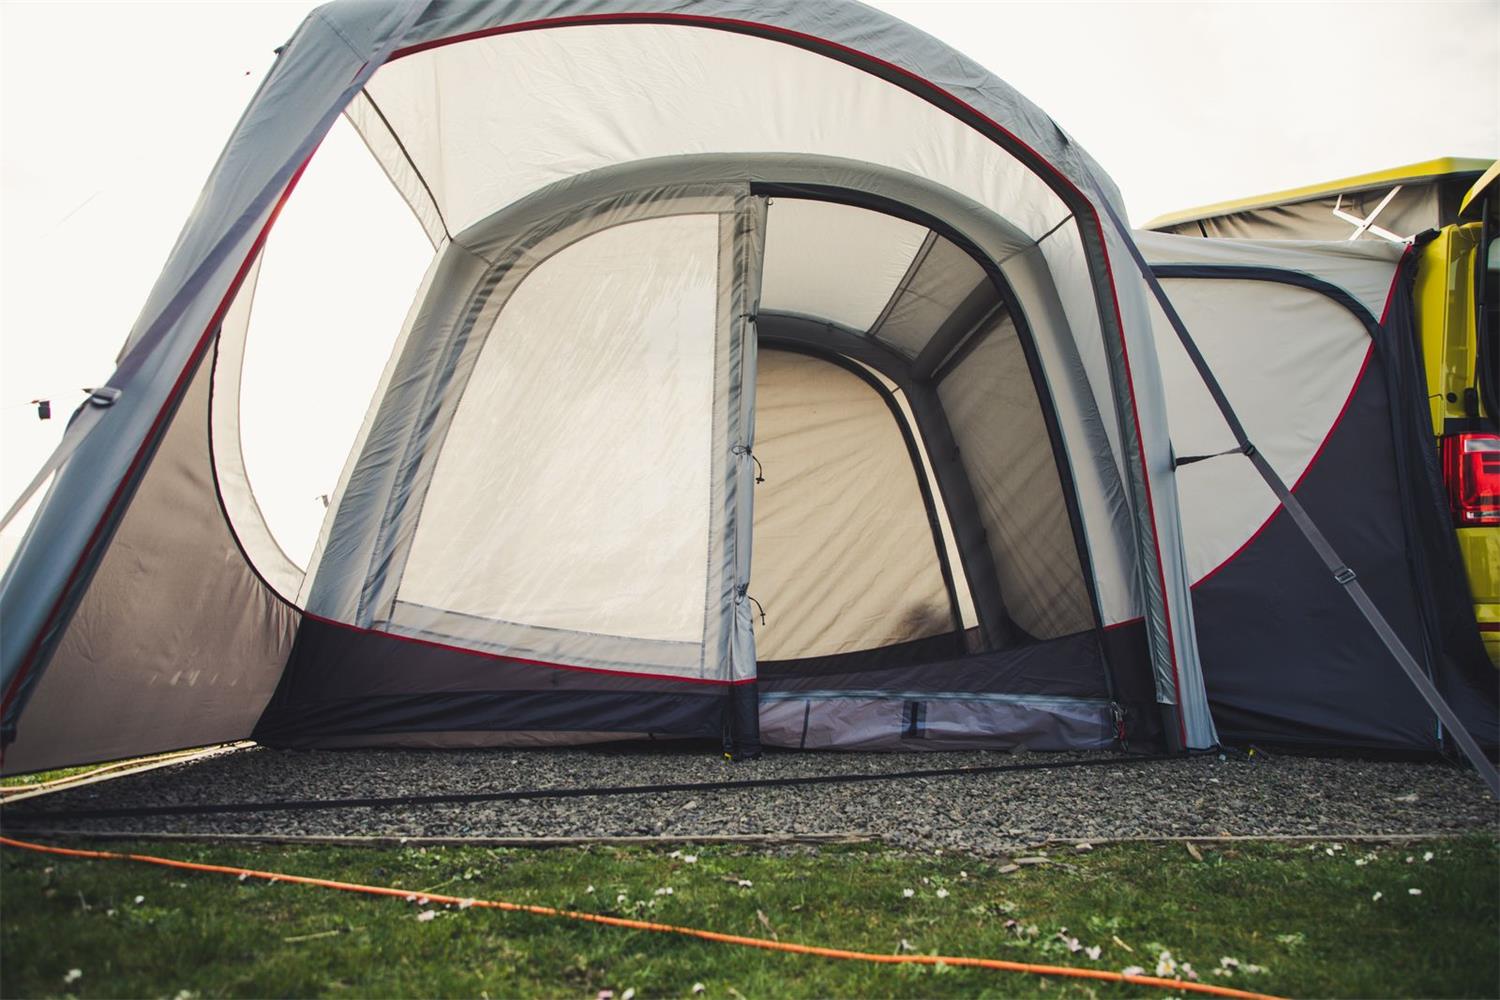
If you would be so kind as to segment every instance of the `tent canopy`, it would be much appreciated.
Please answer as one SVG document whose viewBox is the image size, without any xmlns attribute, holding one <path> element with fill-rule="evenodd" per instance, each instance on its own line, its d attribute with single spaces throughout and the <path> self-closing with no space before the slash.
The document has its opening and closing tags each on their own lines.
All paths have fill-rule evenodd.
<svg viewBox="0 0 1500 1000">
<path fill-rule="evenodd" d="M 1217 743 L 1190 592 L 1195 568 L 1227 557 L 1266 514 L 1266 501 L 1193 485 L 1174 466 L 1174 434 L 1213 435 L 1176 370 L 1111 182 L 1053 122 L 989 73 L 909 26 L 853 3 L 703 1 L 688 8 L 627 0 L 526 4 L 348 3 L 320 7 L 295 34 L 235 131 L 126 346 L 111 384 L 74 419 L 43 502 L 0 589 L 8 771 L 248 737 L 286 745 L 475 745 L 723 735 L 731 745 L 1103 748 L 1129 741 L 1201 749 Z M 268 235 L 338 115 L 345 115 L 432 245 L 431 260 L 354 434 L 310 552 L 287 553 L 244 460 L 260 278 L 276 265 Z M 1325 393 L 1349 382 L 1362 326 L 1345 322 L 1336 337 L 1296 349 L 1325 365 L 1297 386 L 1311 406 L 1299 419 L 1265 419 L 1277 460 L 1294 469 L 1334 420 Z M 1378 727 L 1372 742 L 1432 744 L 1420 721 Z M 1373 254 L 1348 265 L 1364 295 L 1396 262 Z M 1234 704 L 1284 720 L 1277 693 L 1254 686 Z M 1364 731 L 1319 717 L 1328 739 L 1360 741 Z M 1297 330 L 1322 329 L 1326 308 L 1297 309 Z"/>
</svg>

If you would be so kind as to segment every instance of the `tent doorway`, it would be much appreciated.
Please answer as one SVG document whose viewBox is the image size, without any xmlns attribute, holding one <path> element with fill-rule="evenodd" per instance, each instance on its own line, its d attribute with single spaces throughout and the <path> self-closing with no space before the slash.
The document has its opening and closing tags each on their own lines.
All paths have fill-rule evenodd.
<svg viewBox="0 0 1500 1000">
<path fill-rule="evenodd" d="M 972 605 L 961 611 L 953 576 L 944 531 L 916 439 L 887 383 L 857 363 L 762 343 L 756 382 L 756 456 L 762 467 L 755 499 L 752 592 L 768 610 L 756 634 L 758 667 L 785 670 L 838 656 L 853 663 L 879 660 L 890 647 L 917 642 L 942 655 L 960 655 Z"/>
</svg>

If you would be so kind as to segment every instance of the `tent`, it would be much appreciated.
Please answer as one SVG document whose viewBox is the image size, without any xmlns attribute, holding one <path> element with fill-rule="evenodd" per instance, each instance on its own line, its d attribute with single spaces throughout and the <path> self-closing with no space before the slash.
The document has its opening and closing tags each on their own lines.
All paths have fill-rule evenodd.
<svg viewBox="0 0 1500 1000">
<path fill-rule="evenodd" d="M 1371 242 L 1267 242 L 1142 234 L 1134 235 L 1256 446 L 1347 559 L 1408 649 L 1417 651 L 1470 732 L 1489 748 L 1497 744 L 1497 679 L 1474 620 L 1463 563 L 1445 503 L 1427 416 L 1426 381 L 1413 324 L 1414 255 L 1405 246 Z M 1248 462 L 1234 452 L 1235 437 L 1159 308 L 1153 312 L 1167 398 L 1192 593 L 1210 704 L 1221 735 L 1231 742 L 1378 749 L 1443 745 L 1442 725 L 1412 691 L 1383 642 L 1320 567 L 1318 555 Z"/>
<path fill-rule="evenodd" d="M 0 586 L 4 769 L 18 771 L 244 738 L 282 746 L 483 746 L 720 736 L 741 757 L 761 747 L 1213 748 L 1224 735 L 1430 751 L 1471 731 L 1494 744 L 1494 691 L 1428 597 L 1461 585 L 1418 559 L 1423 497 L 1404 499 L 1403 360 L 1393 352 L 1383 394 L 1346 364 L 1371 337 L 1394 343 L 1410 316 L 1375 307 L 1400 265 L 1386 253 L 1297 257 L 1354 285 L 1355 310 L 1210 280 L 1231 304 L 1182 308 L 1205 341 L 1194 347 L 1162 282 L 1124 224 L 1118 192 L 1097 165 L 1045 115 L 983 69 L 907 25 L 859 5 L 826 1 L 341 3 L 321 7 L 298 28 L 237 126 L 106 384 L 92 393 L 36 482 L 41 500 Z M 431 242 L 430 263 L 384 363 L 305 560 L 286 554 L 245 461 L 247 372 L 274 222 L 342 114 Z M 1344 565 L 1320 567 L 1273 516 L 1300 503 L 1255 483 L 1320 477 L 1307 445 L 1336 433 L 1324 394 L 1359 385 L 1361 428 L 1388 423 L 1355 481 L 1332 471 L 1326 506 L 1368 505 L 1350 542 L 1370 564 L 1382 640 L 1365 631 L 1364 587 Z M 1331 369 L 1282 364 L 1235 341 L 1277 299 L 1275 343 Z M 1241 428 L 1207 361 L 1220 346 L 1253 402 Z M 1234 455 L 1189 464 L 1182 442 L 1199 443 Z M 1317 401 L 1307 412 L 1280 412 L 1289 395 Z"/>
</svg>

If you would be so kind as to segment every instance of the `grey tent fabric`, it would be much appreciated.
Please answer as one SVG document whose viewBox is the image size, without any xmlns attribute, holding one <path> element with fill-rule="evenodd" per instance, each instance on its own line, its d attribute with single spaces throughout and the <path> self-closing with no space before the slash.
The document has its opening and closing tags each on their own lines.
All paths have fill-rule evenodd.
<svg viewBox="0 0 1500 1000">
<path fill-rule="evenodd" d="M 1440 216 L 1440 189 L 1437 184 L 1405 184 L 1382 208 L 1387 195 L 1398 185 L 1391 184 L 1375 189 L 1238 212 L 1176 225 L 1162 231 L 1184 236 L 1205 235 L 1217 238 L 1268 240 L 1348 240 L 1358 227 L 1332 213 L 1336 206 L 1361 219 L 1369 217 L 1379 208 L 1375 221 L 1378 226 L 1405 238 L 1435 227 Z M 1367 229 L 1358 237 L 1360 241 L 1374 241 L 1381 238 Z"/>
<path fill-rule="evenodd" d="M 920 365 L 934 369 L 945 360 L 950 342 L 945 336 L 951 320 L 962 324 L 971 320 L 974 313 L 994 303 L 993 288 L 984 272 L 970 256 L 951 241 L 932 234 L 869 334 L 915 360 L 921 358 Z"/>
<path fill-rule="evenodd" d="M 32 770 L 248 738 L 278 682 L 301 616 L 272 591 L 245 560 L 217 500 L 207 434 L 210 369 L 205 363 L 194 376 L 176 421 L 152 459 L 149 475 L 119 528 L 28 706 L 27 723 L 4 754 L 7 771 Z M 212 615 L 183 615 L 184 608 L 212 607 Z M 147 600 L 141 596 L 142 580 L 152 581 Z"/>
<path fill-rule="evenodd" d="M 1228 239 L 1346 241 L 1370 242 L 1387 240 L 1377 229 L 1403 240 L 1455 221 L 1460 200 L 1484 169 L 1460 169 L 1473 166 L 1476 161 L 1448 160 L 1431 164 L 1449 167 L 1448 173 L 1368 182 L 1330 193 L 1267 199 L 1262 203 L 1232 211 L 1206 211 L 1185 220 L 1147 226 L 1164 234 Z M 1372 222 L 1368 227 L 1350 219 Z"/>
<path fill-rule="evenodd" d="M 738 514 L 730 482 L 738 382 L 745 369 L 739 326 L 745 321 L 725 296 L 743 298 L 750 275 L 733 270 L 738 241 L 752 234 L 735 213 L 751 210 L 733 189 L 646 192 L 611 206 L 548 218 L 494 254 L 491 267 L 461 272 L 428 295 L 433 315 L 446 318 L 442 331 L 412 340 L 395 374 L 345 493 L 335 499 L 329 540 L 315 569 L 308 610 L 322 617 L 429 638 L 460 638 L 532 657 L 622 670 L 642 665 L 689 676 L 718 676 L 720 646 L 733 629 L 724 600 L 736 586 L 732 555 Z M 455 242 L 452 252 L 459 261 L 479 260 Z M 455 316 L 453 303 L 476 303 Z"/>
</svg>

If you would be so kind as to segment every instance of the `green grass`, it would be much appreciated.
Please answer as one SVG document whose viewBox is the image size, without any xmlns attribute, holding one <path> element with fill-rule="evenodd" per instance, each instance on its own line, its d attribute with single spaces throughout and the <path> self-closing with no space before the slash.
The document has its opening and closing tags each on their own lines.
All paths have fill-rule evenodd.
<svg viewBox="0 0 1500 1000">
<path fill-rule="evenodd" d="M 53 781 L 87 774 L 93 772 L 114 772 L 135 765 L 163 762 L 179 757 L 184 757 L 214 748 L 210 747 L 191 748 L 140 757 L 123 758 L 70 767 L 59 768 L 9 776 L 0 777 L 0 788 L 11 790 L 23 789 Z"/>
<path fill-rule="evenodd" d="M 1252 844 L 1200 849 L 1201 862 L 1181 845 L 1143 844 L 1050 852 L 1057 862 L 1002 875 L 998 864 L 955 855 L 918 856 L 862 845 L 757 852 L 743 847 L 554 849 L 270 847 L 136 843 L 116 849 L 442 893 L 548 904 L 758 936 L 886 953 L 903 950 L 1152 972 L 1163 948 L 1207 981 L 1290 996 L 1496 996 L 1500 986 L 1500 844 L 1487 836 L 1396 847 Z M 592 998 L 602 989 L 644 997 L 701 997 L 938 996 L 1111 997 L 1152 993 L 1139 987 L 951 968 L 890 967 L 764 952 L 676 937 L 482 909 L 443 909 L 424 922 L 416 903 L 116 862 L 61 859 L 8 849 L 0 853 L 0 989 L 3 996 L 567 996 Z M 1264 967 L 1264 972 L 1215 975 L 1222 956 Z M 1098 961 L 1070 949 L 1065 937 L 1102 949 Z"/>
<path fill-rule="evenodd" d="M 62 768 L 0 778 L 0 788 L 22 788 L 89 772 L 97 769 L 103 765 L 92 764 L 83 766 Z"/>
</svg>

